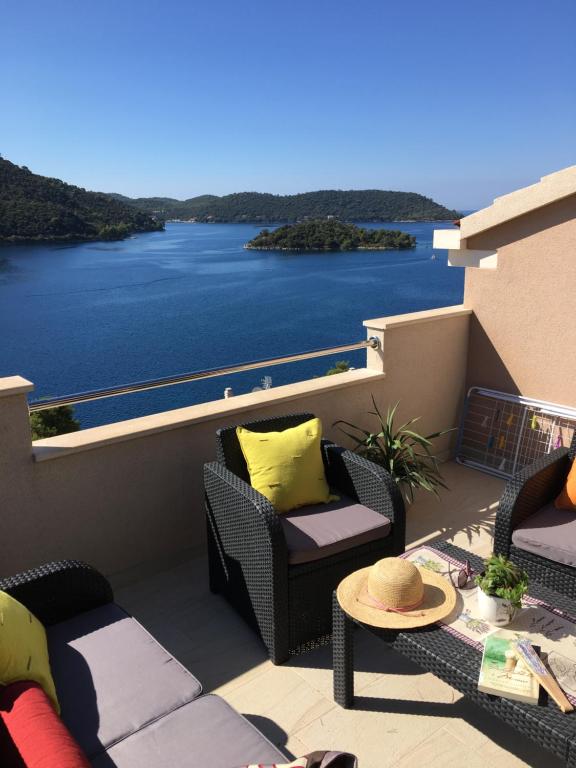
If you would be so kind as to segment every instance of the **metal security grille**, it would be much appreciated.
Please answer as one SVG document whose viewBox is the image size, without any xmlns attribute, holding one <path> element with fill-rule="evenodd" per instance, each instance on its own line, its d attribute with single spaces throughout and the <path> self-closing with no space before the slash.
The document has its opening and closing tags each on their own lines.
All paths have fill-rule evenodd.
<svg viewBox="0 0 576 768">
<path fill-rule="evenodd" d="M 569 446 L 576 426 L 576 409 L 487 389 L 472 387 L 467 396 L 459 432 L 456 459 L 458 463 L 474 467 L 492 474 L 508 478 L 536 459 L 556 448 Z"/>
</svg>

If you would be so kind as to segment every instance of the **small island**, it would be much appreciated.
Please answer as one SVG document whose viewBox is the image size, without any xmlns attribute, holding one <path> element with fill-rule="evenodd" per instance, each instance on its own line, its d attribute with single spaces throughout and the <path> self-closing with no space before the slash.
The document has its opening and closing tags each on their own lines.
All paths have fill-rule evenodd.
<svg viewBox="0 0 576 768">
<path fill-rule="evenodd" d="M 295 224 L 282 226 L 272 232 L 264 228 L 259 234 L 244 246 L 246 249 L 269 250 L 314 251 L 390 250 L 405 249 L 416 247 L 416 238 L 404 232 L 384 229 L 367 229 L 333 219 L 315 219 Z"/>
</svg>

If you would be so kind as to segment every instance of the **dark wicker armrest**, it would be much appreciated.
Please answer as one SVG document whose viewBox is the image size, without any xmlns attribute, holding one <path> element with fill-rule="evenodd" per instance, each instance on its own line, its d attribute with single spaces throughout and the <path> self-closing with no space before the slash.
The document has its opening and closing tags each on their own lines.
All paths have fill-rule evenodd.
<svg viewBox="0 0 576 768">
<path fill-rule="evenodd" d="M 287 557 L 287 550 L 285 536 L 277 513 L 269 500 L 219 462 L 212 462 L 204 465 L 204 483 L 210 512 L 214 515 L 219 535 L 230 539 L 230 544 L 234 549 L 235 531 L 240 537 L 238 544 L 241 549 L 245 548 L 249 533 L 274 551 L 276 555 Z"/>
<path fill-rule="evenodd" d="M 559 493 L 566 479 L 570 465 L 568 449 L 562 448 L 554 451 L 521 470 L 507 483 L 500 501 L 496 517 L 494 543 L 494 551 L 499 554 L 509 555 L 512 532 L 525 519 L 553 500 Z"/>
<path fill-rule="evenodd" d="M 207 517 L 221 566 L 225 574 L 226 590 L 238 594 L 243 581 L 260 631 L 272 659 L 284 660 L 288 654 L 289 621 L 288 602 L 288 554 L 286 541 L 280 519 L 269 500 L 217 461 L 204 465 L 204 476 Z"/>
<path fill-rule="evenodd" d="M 393 535 L 396 542 L 395 550 L 399 553 L 405 550 L 405 507 L 403 498 L 397 484 L 383 467 L 335 444 L 324 443 L 323 448 L 325 455 L 329 483 L 336 489 L 385 516 L 393 523 Z"/>
<path fill-rule="evenodd" d="M 0 579 L 0 590 L 5 591 L 23 604 L 45 625 L 51 625 L 70 618 L 77 614 L 108 603 L 113 600 L 113 591 L 107 579 L 99 572 L 85 563 L 74 560 L 64 560 L 49 563 L 13 576 Z"/>
</svg>

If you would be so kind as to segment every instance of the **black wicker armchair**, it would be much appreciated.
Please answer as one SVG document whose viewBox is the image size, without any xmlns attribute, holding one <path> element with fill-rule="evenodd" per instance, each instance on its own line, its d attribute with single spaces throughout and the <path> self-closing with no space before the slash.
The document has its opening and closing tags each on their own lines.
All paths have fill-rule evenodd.
<svg viewBox="0 0 576 768">
<path fill-rule="evenodd" d="M 341 495 L 341 503 L 311 507 L 278 516 L 269 500 L 250 487 L 248 472 L 234 426 L 217 431 L 217 461 L 205 465 L 204 474 L 209 552 L 210 585 L 213 592 L 223 594 L 247 621 L 259 632 L 273 662 L 280 665 L 290 656 L 331 641 L 331 595 L 338 582 L 351 572 L 386 556 L 402 554 L 405 547 L 405 511 L 402 497 L 394 481 L 383 468 L 328 441 L 321 443 L 327 479 L 332 489 Z M 350 534 L 327 546 L 302 552 L 309 537 L 296 527 L 310 521 L 314 515 L 332 536 L 339 526 L 350 529 Z M 252 431 L 282 431 L 314 418 L 312 414 L 296 414 L 245 424 Z M 353 528 L 361 525 L 371 530 L 355 535 Z"/>
<path fill-rule="evenodd" d="M 561 541 L 562 547 L 569 560 L 572 552 L 576 557 L 576 515 L 554 510 L 553 501 L 560 492 L 564 484 L 573 459 L 576 455 L 576 433 L 569 448 L 561 448 L 553 451 L 522 470 L 507 483 L 496 514 L 494 545 L 495 553 L 505 555 L 526 570 L 530 578 L 572 598 L 576 598 L 576 567 L 554 559 L 554 544 L 547 546 L 546 537 Z M 530 541 L 530 535 L 535 539 L 532 547 Z M 550 534 L 555 527 L 555 533 Z"/>
</svg>

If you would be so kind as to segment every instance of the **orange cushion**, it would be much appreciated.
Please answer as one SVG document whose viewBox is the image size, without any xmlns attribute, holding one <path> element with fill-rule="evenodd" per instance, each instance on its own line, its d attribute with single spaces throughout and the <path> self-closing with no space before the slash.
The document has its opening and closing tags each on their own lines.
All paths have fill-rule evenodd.
<svg viewBox="0 0 576 768">
<path fill-rule="evenodd" d="M 574 460 L 570 470 L 564 487 L 554 502 L 557 509 L 576 511 L 576 460 Z"/>
</svg>

